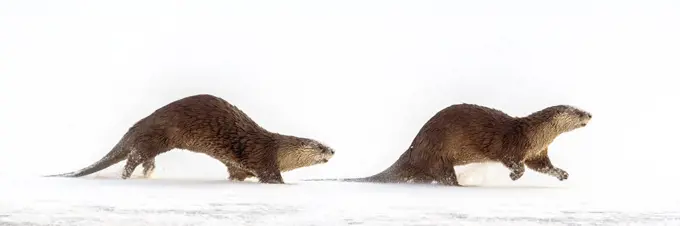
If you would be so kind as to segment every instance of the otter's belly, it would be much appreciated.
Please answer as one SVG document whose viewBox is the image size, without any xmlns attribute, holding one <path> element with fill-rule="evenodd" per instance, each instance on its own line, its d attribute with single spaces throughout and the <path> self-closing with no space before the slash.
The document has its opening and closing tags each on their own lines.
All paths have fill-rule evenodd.
<svg viewBox="0 0 680 226">
<path fill-rule="evenodd" d="M 449 156 L 451 158 L 452 158 L 456 165 L 460 165 L 474 163 L 481 163 L 491 161 L 491 159 L 489 158 L 484 154 L 476 150 L 472 149 L 460 148 L 461 149 L 453 150 Z"/>
</svg>

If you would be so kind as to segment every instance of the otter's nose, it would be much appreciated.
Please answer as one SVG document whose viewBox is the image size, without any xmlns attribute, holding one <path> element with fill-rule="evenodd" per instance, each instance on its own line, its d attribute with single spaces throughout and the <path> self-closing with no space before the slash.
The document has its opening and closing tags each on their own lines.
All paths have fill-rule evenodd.
<svg viewBox="0 0 680 226">
<path fill-rule="evenodd" d="M 586 115 L 590 120 L 592 117 L 591 113 L 586 113 Z"/>
<path fill-rule="evenodd" d="M 333 149 L 327 149 L 327 152 L 331 153 L 329 154 L 334 154 L 335 153 Z"/>
</svg>

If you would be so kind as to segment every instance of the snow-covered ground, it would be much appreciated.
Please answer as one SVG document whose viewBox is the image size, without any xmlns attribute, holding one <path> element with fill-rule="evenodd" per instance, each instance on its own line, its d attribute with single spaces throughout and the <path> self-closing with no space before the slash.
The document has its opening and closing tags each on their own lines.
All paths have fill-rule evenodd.
<svg viewBox="0 0 680 226">
<path fill-rule="evenodd" d="M 176 179 L 170 178 L 121 180 L 113 178 L 56 178 L 11 177 L 0 179 L 2 199 L 0 203 L 0 225 L 194 225 L 434 225 L 680 225 L 680 198 L 672 188 L 640 190 L 636 191 L 623 188 L 592 189 L 570 188 L 564 186 L 514 185 L 455 187 L 428 185 L 378 184 L 335 182 L 290 181 L 284 185 L 267 185 L 254 182 L 232 182 L 216 179 Z"/>
<path fill-rule="evenodd" d="M 245 225 L 676 225 L 680 224 L 679 197 L 675 195 L 653 201 L 643 192 L 635 194 L 621 194 L 616 192 L 572 190 L 563 188 L 510 186 L 500 187 L 475 187 L 453 188 L 440 186 L 412 185 L 388 185 L 355 183 L 295 181 L 285 185 L 266 185 L 249 182 L 235 183 L 222 180 L 178 180 L 166 179 L 125 181 L 114 179 L 15 178 L 3 179 L 2 183 L 12 185 L 0 188 L 2 195 L 0 224 L 5 225 Z"/>
</svg>

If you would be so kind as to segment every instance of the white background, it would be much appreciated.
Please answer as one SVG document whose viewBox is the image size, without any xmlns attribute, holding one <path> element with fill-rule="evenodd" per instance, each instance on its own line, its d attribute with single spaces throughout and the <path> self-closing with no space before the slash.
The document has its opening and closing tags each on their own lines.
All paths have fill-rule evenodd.
<svg viewBox="0 0 680 226">
<path fill-rule="evenodd" d="M 674 184 L 677 178 L 677 81 L 680 58 L 680 4 L 676 1 L 477 1 L 473 2 L 423 1 L 162 1 L 0 1 L 0 176 L 35 176 L 77 170 L 103 157 L 133 123 L 165 104 L 188 95 L 203 93 L 215 94 L 238 106 L 262 126 L 272 131 L 316 139 L 334 147 L 337 154 L 329 163 L 284 174 L 284 179 L 368 176 L 389 166 L 407 147 L 425 121 L 445 106 L 465 102 L 497 108 L 513 116 L 523 116 L 551 105 L 570 104 L 590 111 L 594 116 L 589 126 L 561 136 L 550 146 L 553 163 L 572 174 L 568 181 L 560 182 L 551 177 L 530 172 L 520 181 L 510 182 L 507 169 L 493 163 L 470 174 L 488 180 L 462 180 L 463 184 L 495 183 L 595 187 L 620 184 L 662 187 Z M 156 177 L 223 178 L 228 174 L 220 163 L 205 156 L 177 150 L 158 157 Z M 115 178 L 121 173 L 119 165 L 106 170 Z"/>
</svg>

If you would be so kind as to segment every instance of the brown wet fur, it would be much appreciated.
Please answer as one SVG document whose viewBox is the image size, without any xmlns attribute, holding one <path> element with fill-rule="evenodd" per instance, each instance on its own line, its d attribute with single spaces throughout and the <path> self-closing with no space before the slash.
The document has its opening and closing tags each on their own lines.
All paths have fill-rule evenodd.
<svg viewBox="0 0 680 226">
<path fill-rule="evenodd" d="M 546 108 L 524 117 L 512 117 L 496 109 L 470 104 L 458 104 L 447 107 L 435 114 L 421 129 L 412 142 L 410 147 L 389 167 L 383 171 L 370 177 L 362 178 L 339 179 L 343 181 L 378 182 L 387 183 L 430 183 L 435 182 L 446 185 L 459 186 L 454 166 L 476 163 L 491 162 L 500 162 L 511 171 L 509 176 L 513 181 L 522 177 L 526 167 L 535 171 L 553 176 L 561 180 L 568 179 L 568 172 L 553 166 L 548 155 L 548 147 L 558 135 L 585 126 L 592 117 L 590 113 L 567 105 L 559 105 Z"/>
<path fill-rule="evenodd" d="M 96 172 L 124 160 L 127 160 L 121 178 L 128 179 L 138 165 L 142 164 L 145 177 L 149 177 L 155 167 L 155 156 L 174 149 L 182 149 L 207 155 L 222 162 L 227 168 L 230 180 L 242 181 L 249 177 L 257 177 L 261 183 L 284 183 L 280 173 L 303 167 L 326 163 L 335 153 L 331 148 L 312 139 L 280 134 L 268 131 L 257 124 L 243 112 L 223 99 L 211 95 L 203 94 L 182 98 L 166 105 L 134 124 L 111 151 L 99 161 L 79 171 L 52 176 L 78 177 Z"/>
</svg>

